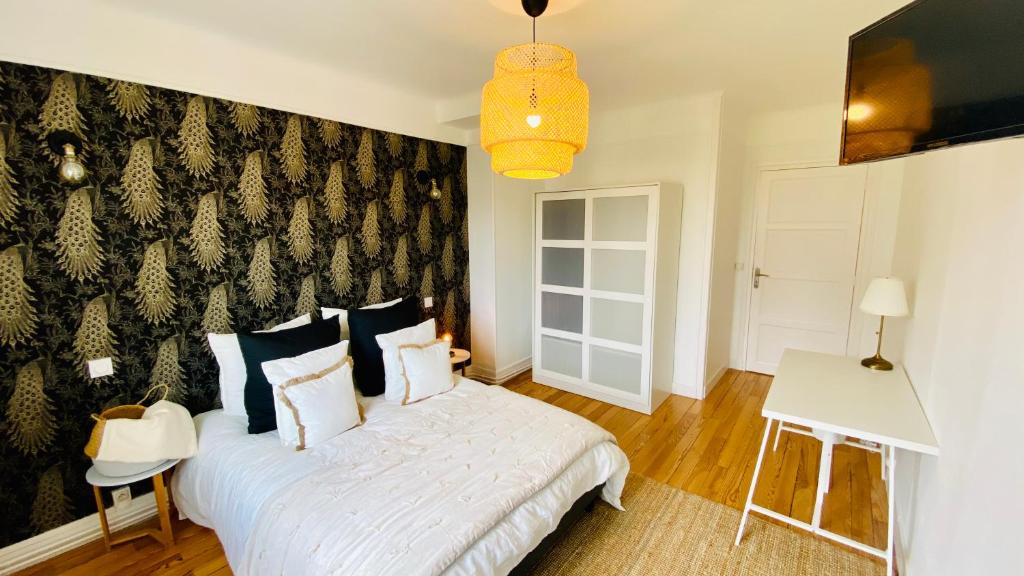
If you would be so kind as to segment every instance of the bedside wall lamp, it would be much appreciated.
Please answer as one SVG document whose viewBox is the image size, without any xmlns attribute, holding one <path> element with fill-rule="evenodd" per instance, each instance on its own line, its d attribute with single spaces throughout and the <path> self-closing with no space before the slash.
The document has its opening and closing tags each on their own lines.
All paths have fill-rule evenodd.
<svg viewBox="0 0 1024 576">
<path fill-rule="evenodd" d="M 427 171 L 423 170 L 419 170 L 416 174 L 416 178 L 420 185 L 425 185 L 429 182 L 431 187 L 429 194 L 430 198 L 434 200 L 439 200 L 441 197 L 441 193 L 436 184 L 436 179 L 430 177 Z"/>
<path fill-rule="evenodd" d="M 48 145 L 53 152 L 61 158 L 58 168 L 58 176 L 61 182 L 72 185 L 81 183 L 87 175 L 87 170 L 76 152 L 82 148 L 82 142 L 80 138 L 71 132 L 63 130 L 59 130 L 50 134 L 47 138 Z"/>
</svg>

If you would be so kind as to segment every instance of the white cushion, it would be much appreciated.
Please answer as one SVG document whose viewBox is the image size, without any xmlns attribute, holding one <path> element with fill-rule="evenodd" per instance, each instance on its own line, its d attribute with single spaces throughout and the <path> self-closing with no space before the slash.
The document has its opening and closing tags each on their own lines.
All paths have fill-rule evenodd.
<svg viewBox="0 0 1024 576">
<path fill-rule="evenodd" d="M 325 319 L 337 316 L 341 327 L 341 338 L 345 340 L 349 339 L 350 333 L 347 319 L 348 313 L 347 309 L 332 308 L 326 307 L 321 307 L 321 318 Z M 376 309 L 385 308 L 399 303 L 403 300 L 401 298 L 382 303 L 365 306 L 361 309 Z"/>
<path fill-rule="evenodd" d="M 307 375 L 324 371 L 346 358 L 348 349 L 348 341 L 346 340 L 334 345 L 308 352 L 299 356 L 268 361 L 261 364 L 264 373 L 274 392 L 275 418 L 279 435 L 283 444 L 295 447 L 298 443 L 298 431 L 292 411 L 283 401 L 278 389 L 288 381 Z"/>
<path fill-rule="evenodd" d="M 219 369 L 219 382 L 221 403 L 226 414 L 237 416 L 247 416 L 244 401 L 244 389 L 247 376 L 244 360 L 236 334 L 221 334 L 209 333 L 207 336 L 210 347 L 217 361 Z M 273 332 L 305 325 L 311 323 L 311 314 L 306 314 L 268 329 L 256 332 Z"/>
<path fill-rule="evenodd" d="M 438 340 L 430 344 L 424 345 L 407 345 L 399 347 L 399 356 L 404 368 L 403 372 L 406 388 L 402 404 L 409 404 L 451 390 L 454 386 L 454 377 L 451 367 L 449 352 L 451 344 L 442 340 Z"/>
<path fill-rule="evenodd" d="M 325 370 L 294 378 L 281 385 L 278 390 L 283 403 L 291 412 L 293 419 L 286 428 L 295 430 L 296 444 L 287 444 L 299 450 L 315 446 L 361 424 L 363 420 L 360 406 L 357 400 L 352 375 L 351 358 L 344 357 Z"/>
<path fill-rule="evenodd" d="M 436 323 L 434 319 L 430 319 L 415 326 L 401 329 L 390 333 L 377 335 L 376 340 L 382 351 L 382 355 L 385 371 L 385 397 L 388 401 L 399 402 L 405 397 L 405 382 L 402 365 L 399 355 L 399 347 L 406 345 L 416 345 L 432 343 L 436 338 Z"/>
</svg>

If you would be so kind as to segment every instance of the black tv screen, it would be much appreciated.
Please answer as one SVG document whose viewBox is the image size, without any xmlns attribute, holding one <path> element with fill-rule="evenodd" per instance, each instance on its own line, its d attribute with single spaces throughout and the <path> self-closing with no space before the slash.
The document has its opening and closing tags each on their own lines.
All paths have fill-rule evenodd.
<svg viewBox="0 0 1024 576">
<path fill-rule="evenodd" d="M 898 156 L 947 146 L 1024 134 L 1024 0 L 919 0 L 850 37 L 841 163 L 848 164 Z"/>
</svg>

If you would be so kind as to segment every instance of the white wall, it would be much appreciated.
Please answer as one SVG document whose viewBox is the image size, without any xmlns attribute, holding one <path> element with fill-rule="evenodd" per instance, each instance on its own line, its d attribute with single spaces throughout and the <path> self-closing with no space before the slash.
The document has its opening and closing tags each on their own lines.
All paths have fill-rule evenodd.
<svg viewBox="0 0 1024 576">
<path fill-rule="evenodd" d="M 1024 435 L 1024 419 L 1019 415 L 1024 401 L 1024 278 L 1021 251 L 1024 239 L 1024 143 L 1018 139 L 940 151 L 906 159 L 894 257 L 894 274 L 907 282 L 913 316 L 895 324 L 892 335 L 897 345 L 899 329 L 906 333 L 901 355 L 938 438 L 941 452 L 938 457 L 914 457 L 901 452 L 897 454 L 897 511 L 907 575 L 1023 574 L 1024 568 L 1020 523 L 1024 510 L 1024 456 L 1018 442 Z"/>
<path fill-rule="evenodd" d="M 286 56 L 255 44 L 176 21 L 162 19 L 131 10 L 130 4 L 86 3 L 74 0 L 21 1 L 5 0 L 0 5 L 0 59 L 138 82 L 346 122 L 351 124 L 462 144 L 465 140 L 465 131 L 436 123 L 434 102 L 346 74 L 338 70 Z"/>
<path fill-rule="evenodd" d="M 661 181 L 683 184 L 683 217 L 680 253 L 673 393 L 696 397 L 703 397 L 706 348 L 708 293 L 711 269 L 710 253 L 713 233 L 721 109 L 721 93 L 716 92 L 679 99 L 593 114 L 591 118 L 588 148 L 577 156 L 573 171 L 564 177 L 545 181 L 546 191 Z"/>
</svg>

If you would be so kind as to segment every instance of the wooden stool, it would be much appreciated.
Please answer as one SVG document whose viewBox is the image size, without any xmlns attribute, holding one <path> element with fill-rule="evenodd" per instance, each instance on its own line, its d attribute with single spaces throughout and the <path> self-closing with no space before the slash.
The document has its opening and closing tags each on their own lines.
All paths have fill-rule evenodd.
<svg viewBox="0 0 1024 576">
<path fill-rule="evenodd" d="M 169 506 L 170 502 L 164 481 L 164 472 L 170 469 L 178 463 L 180 459 L 170 459 L 151 469 L 130 476 L 114 477 L 103 475 L 93 466 L 86 473 L 86 481 L 92 485 L 93 489 L 106 548 L 109 552 L 112 546 L 150 535 L 165 547 L 173 546 L 174 541 L 170 519 Z M 160 530 L 148 529 L 136 530 L 112 540 L 102 495 L 102 488 L 117 487 L 123 486 L 152 477 L 154 493 L 160 521 Z"/>
</svg>

